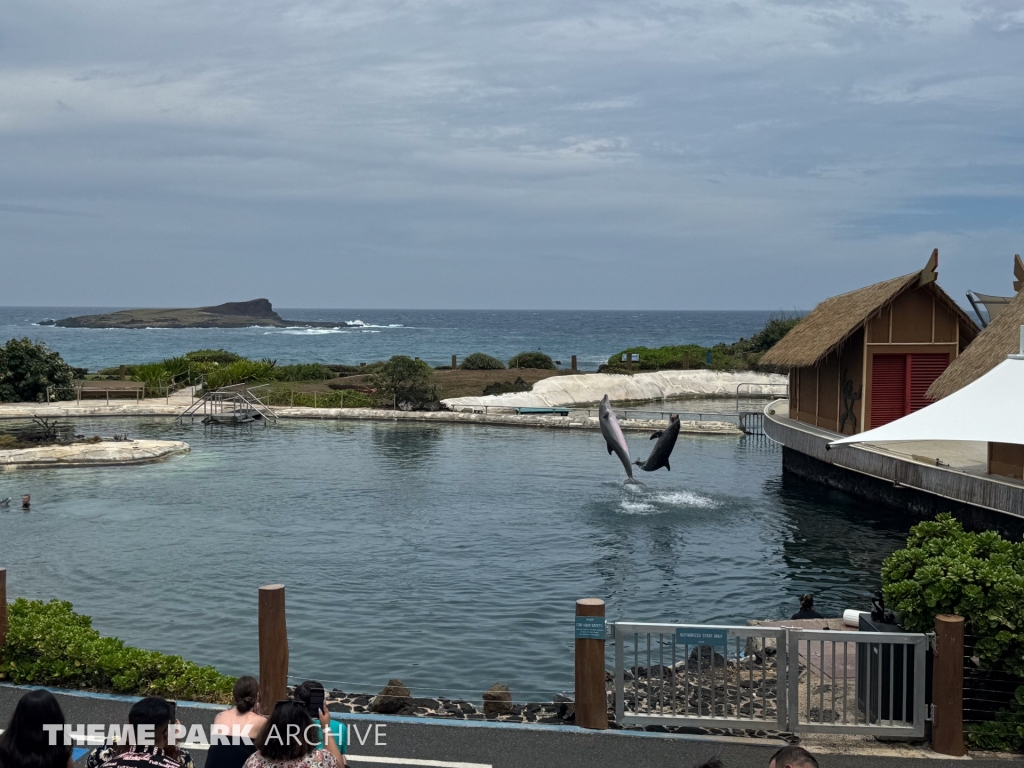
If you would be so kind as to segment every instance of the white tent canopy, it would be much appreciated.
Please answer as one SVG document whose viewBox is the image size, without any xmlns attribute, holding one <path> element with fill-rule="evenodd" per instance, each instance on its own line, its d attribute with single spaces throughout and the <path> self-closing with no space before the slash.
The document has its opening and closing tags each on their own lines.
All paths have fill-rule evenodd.
<svg viewBox="0 0 1024 768">
<path fill-rule="evenodd" d="M 1012 355 L 989 372 L 962 389 L 917 411 L 883 426 L 832 442 L 830 446 L 854 443 L 870 443 L 900 441 L 974 441 L 1024 444 L 1024 355 Z"/>
</svg>

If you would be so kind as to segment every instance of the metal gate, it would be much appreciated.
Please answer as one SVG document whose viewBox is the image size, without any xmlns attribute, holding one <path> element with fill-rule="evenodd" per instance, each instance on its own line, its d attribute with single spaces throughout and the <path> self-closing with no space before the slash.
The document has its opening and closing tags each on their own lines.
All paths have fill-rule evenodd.
<svg viewBox="0 0 1024 768">
<path fill-rule="evenodd" d="M 611 626 L 615 646 L 614 695 L 616 721 L 622 724 L 706 726 L 798 732 L 859 733 L 913 738 L 923 736 L 926 716 L 925 681 L 928 634 L 789 629 L 759 626 L 725 626 L 614 622 Z"/>
</svg>

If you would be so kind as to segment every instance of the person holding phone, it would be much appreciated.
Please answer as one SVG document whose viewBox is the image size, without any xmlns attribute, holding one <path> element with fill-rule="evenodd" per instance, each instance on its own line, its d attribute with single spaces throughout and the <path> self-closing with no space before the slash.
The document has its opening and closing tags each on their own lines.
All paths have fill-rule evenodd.
<svg viewBox="0 0 1024 768">
<path fill-rule="evenodd" d="M 326 719 L 321 717 L 322 712 L 327 712 L 326 703 L 326 692 L 324 686 L 316 681 L 308 680 L 299 684 L 295 689 L 292 695 L 292 699 L 302 704 L 311 718 L 320 723 L 320 748 L 326 748 L 323 735 L 325 729 L 329 729 L 341 755 L 347 751 L 348 742 L 347 737 L 347 729 L 344 723 L 333 720 L 327 715 Z"/>
<path fill-rule="evenodd" d="M 329 714 L 325 706 L 319 713 L 320 731 L 323 735 L 324 745 L 322 749 L 316 742 L 316 725 L 308 713 L 304 704 L 295 700 L 282 700 L 277 703 L 267 723 L 257 736 L 255 742 L 256 752 L 246 760 L 244 768 L 345 768 L 346 762 L 333 738 Z"/>
</svg>

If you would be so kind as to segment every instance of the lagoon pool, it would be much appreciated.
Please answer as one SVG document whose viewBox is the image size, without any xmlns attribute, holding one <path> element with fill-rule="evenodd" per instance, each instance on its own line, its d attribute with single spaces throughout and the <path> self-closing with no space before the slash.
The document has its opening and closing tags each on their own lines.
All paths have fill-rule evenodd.
<svg viewBox="0 0 1024 768">
<path fill-rule="evenodd" d="M 517 700 L 541 698 L 573 687 L 573 611 L 576 598 L 594 596 L 607 600 L 609 617 L 633 620 L 726 623 L 787 616 L 797 609 L 797 595 L 811 590 L 826 616 L 853 607 L 868 609 L 883 558 L 902 544 L 912 520 L 781 474 L 781 450 L 762 439 L 681 436 L 672 458 L 673 472 L 639 473 L 647 489 L 622 486 L 623 471 L 598 434 L 484 426 L 337 422 L 286 422 L 249 431 L 176 425 L 166 420 L 76 420 L 77 432 L 188 440 L 193 453 L 164 462 L 136 467 L 20 471 L 0 474 L 0 497 L 32 493 L 32 511 L 0 510 L 0 565 L 8 567 L 9 596 L 68 599 L 104 633 L 239 674 L 257 672 L 257 587 L 274 581 L 286 584 L 292 676 L 314 677 L 346 691 L 376 692 L 393 676 L 403 680 L 415 694 L 475 697 L 496 681 L 508 684 Z M 644 434 L 627 434 L 635 459 L 651 449 Z"/>
</svg>

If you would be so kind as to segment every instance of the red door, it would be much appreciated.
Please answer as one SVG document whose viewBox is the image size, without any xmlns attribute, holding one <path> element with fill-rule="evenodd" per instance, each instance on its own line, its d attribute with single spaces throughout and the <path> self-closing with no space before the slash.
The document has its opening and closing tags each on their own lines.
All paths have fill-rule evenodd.
<svg viewBox="0 0 1024 768">
<path fill-rule="evenodd" d="M 879 427 L 924 407 L 931 402 L 925 395 L 929 387 L 948 366 L 950 357 L 945 353 L 917 353 L 913 354 L 877 354 L 873 356 L 872 367 L 871 411 L 871 428 Z"/>
</svg>

